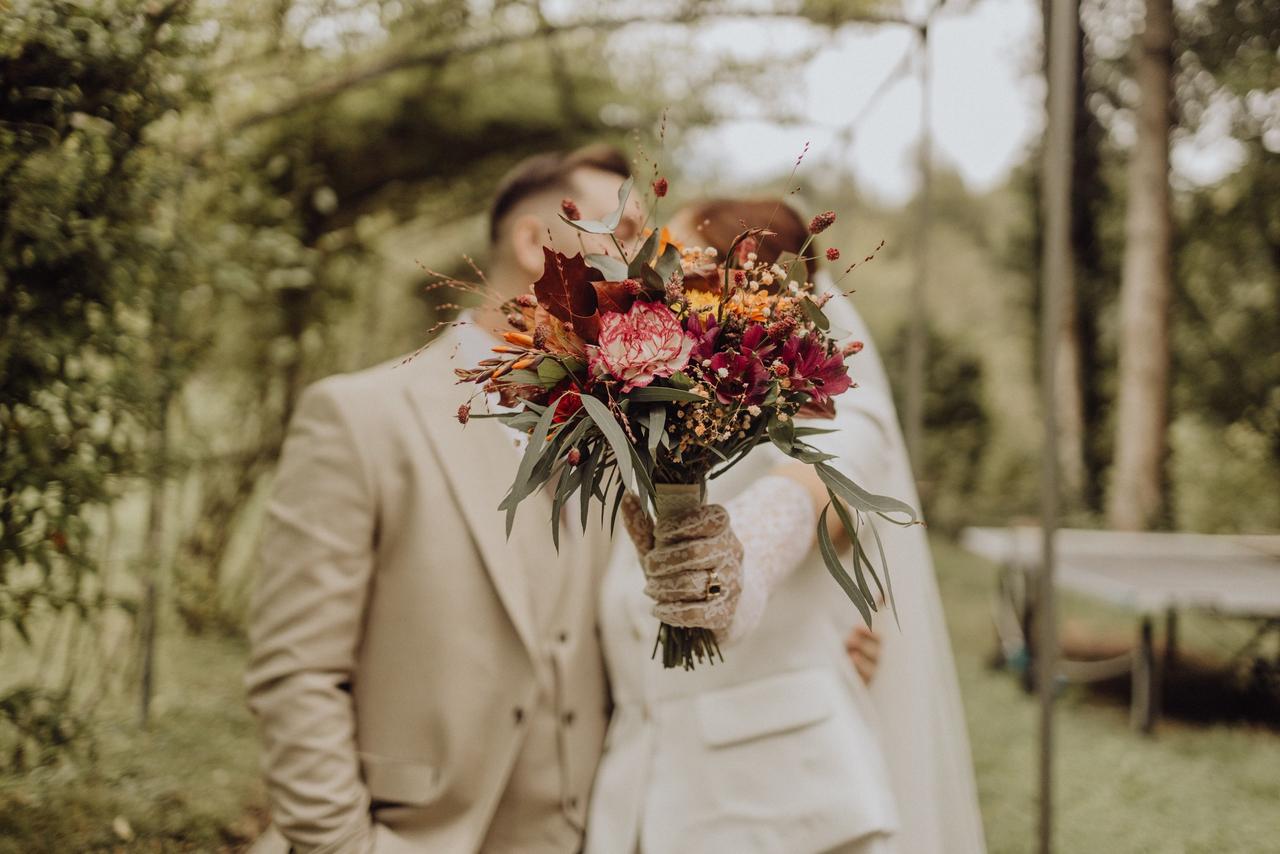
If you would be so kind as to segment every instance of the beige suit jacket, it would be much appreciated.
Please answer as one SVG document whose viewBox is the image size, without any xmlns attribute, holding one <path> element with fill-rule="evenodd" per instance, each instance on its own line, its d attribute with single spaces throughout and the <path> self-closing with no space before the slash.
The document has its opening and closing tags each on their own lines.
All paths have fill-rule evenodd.
<svg viewBox="0 0 1280 854">
<path fill-rule="evenodd" d="M 324 380 L 306 391 L 291 425 L 271 497 L 250 624 L 249 701 L 262 730 L 264 766 L 275 826 L 297 852 L 467 852 L 479 849 L 523 742 L 532 709 L 551 698 L 567 724 L 557 736 L 561 768 L 545 769 L 562 780 L 564 810 L 581 824 L 606 725 L 606 687 L 594 620 L 597 582 L 607 556 L 607 535 L 594 523 L 584 537 L 576 523 L 563 530 L 559 555 L 551 544 L 545 495 L 524 502 L 509 541 L 497 506 L 514 474 L 517 456 L 510 430 L 491 418 L 459 426 L 454 413 L 467 392 L 453 384 L 454 336 L 446 335 L 408 365 L 392 364 Z M 551 611 L 538 626 L 528 593 L 530 584 L 558 584 Z"/>
</svg>

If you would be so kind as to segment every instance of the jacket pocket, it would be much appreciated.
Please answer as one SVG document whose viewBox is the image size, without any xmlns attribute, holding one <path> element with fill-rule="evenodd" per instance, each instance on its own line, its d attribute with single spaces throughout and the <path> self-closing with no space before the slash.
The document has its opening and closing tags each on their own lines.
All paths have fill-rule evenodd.
<svg viewBox="0 0 1280 854">
<path fill-rule="evenodd" d="M 364 780 L 373 800 L 412 806 L 422 806 L 436 799 L 443 788 L 443 777 L 438 768 L 428 764 L 361 752 L 359 756 Z"/>
<path fill-rule="evenodd" d="M 823 671 L 807 670 L 773 676 L 698 696 L 695 701 L 695 712 L 703 741 L 708 747 L 719 748 L 814 725 L 828 719 L 834 713 L 830 678 Z"/>
</svg>

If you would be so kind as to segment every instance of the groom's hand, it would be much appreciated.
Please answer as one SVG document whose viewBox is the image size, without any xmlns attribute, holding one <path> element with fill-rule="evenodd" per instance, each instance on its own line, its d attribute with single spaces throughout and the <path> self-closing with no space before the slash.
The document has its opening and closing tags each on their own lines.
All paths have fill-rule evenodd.
<svg viewBox="0 0 1280 854">
<path fill-rule="evenodd" d="M 728 512 L 720 505 L 705 505 L 686 515 L 662 519 L 655 524 L 644 511 L 638 500 L 628 495 L 624 500 L 624 522 L 639 553 L 646 578 L 645 592 L 656 602 L 651 612 L 663 622 L 674 626 L 707 628 L 719 631 L 727 629 L 731 622 L 742 590 L 742 546 L 730 527 Z"/>
</svg>

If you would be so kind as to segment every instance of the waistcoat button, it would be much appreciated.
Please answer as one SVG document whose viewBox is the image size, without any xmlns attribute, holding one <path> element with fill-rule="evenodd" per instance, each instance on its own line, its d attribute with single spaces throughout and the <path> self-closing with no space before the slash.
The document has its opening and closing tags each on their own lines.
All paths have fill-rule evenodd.
<svg viewBox="0 0 1280 854">
<path fill-rule="evenodd" d="M 513 715 L 514 721 L 517 726 L 523 722 L 524 716 L 524 709 L 518 706 L 513 709 Z"/>
</svg>

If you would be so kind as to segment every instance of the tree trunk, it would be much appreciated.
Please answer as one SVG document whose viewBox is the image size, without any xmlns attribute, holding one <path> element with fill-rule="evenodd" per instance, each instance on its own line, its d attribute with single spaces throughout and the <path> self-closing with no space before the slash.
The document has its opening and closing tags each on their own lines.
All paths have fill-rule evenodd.
<svg viewBox="0 0 1280 854">
<path fill-rule="evenodd" d="M 1171 0 L 1145 0 L 1145 29 L 1140 37 L 1134 72 L 1140 98 L 1136 113 L 1137 137 L 1129 162 L 1125 250 L 1122 270 L 1116 451 L 1107 517 L 1113 529 L 1138 530 L 1150 527 L 1160 516 L 1163 504 L 1163 467 L 1167 447 L 1169 354 L 1169 309 L 1172 273 L 1171 256 L 1172 231 L 1169 178 L 1169 137 L 1171 126 L 1173 12 Z"/>
<path fill-rule="evenodd" d="M 1062 289 L 1056 327 L 1055 394 L 1060 497 L 1065 508 L 1078 509 L 1085 505 L 1085 442 L 1084 363 L 1080 324 L 1080 301 L 1075 274 L 1064 278 L 1058 285 Z M 1078 214 L 1083 208 L 1079 191 L 1087 177 L 1079 174 L 1081 165 L 1092 162 L 1092 158 L 1082 157 L 1080 149 L 1089 142 L 1083 131 L 1087 121 L 1083 52 L 1083 30 L 1077 26 L 1074 44 L 1077 78 L 1073 103 L 1075 117 L 1072 144 L 1072 221 L 1071 238 L 1075 270 L 1086 268 L 1081 256 L 1090 249 L 1082 245 Z M 1047 77 L 1050 67 L 1049 53 L 1053 47 L 1049 32 L 1050 8 L 1048 0 L 1041 3 L 1045 33 L 1044 69 Z"/>
</svg>

